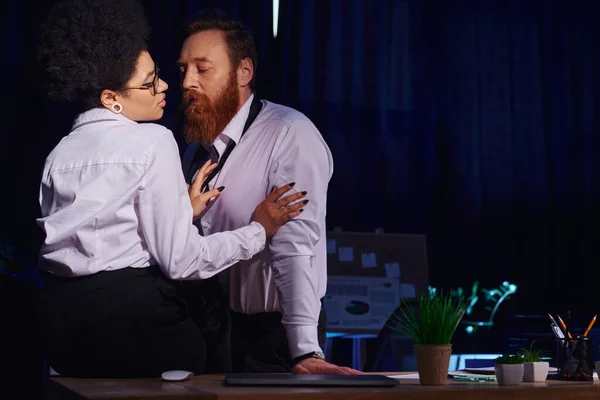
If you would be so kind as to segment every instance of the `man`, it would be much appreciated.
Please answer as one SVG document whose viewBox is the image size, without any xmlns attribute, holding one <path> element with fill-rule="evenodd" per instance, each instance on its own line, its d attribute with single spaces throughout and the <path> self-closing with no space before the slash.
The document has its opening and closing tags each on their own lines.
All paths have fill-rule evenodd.
<svg viewBox="0 0 600 400">
<path fill-rule="evenodd" d="M 282 227 L 265 250 L 247 262 L 234 266 L 222 280 L 228 283 L 232 327 L 231 336 L 233 368 L 234 372 L 285 372 L 323 374 L 357 374 L 361 372 L 327 363 L 324 359 L 322 350 L 325 340 L 325 316 L 321 302 L 326 290 L 326 230 L 325 223 L 327 187 L 333 171 L 332 156 L 324 140 L 312 122 L 298 111 L 257 98 L 254 94 L 255 71 L 257 54 L 252 36 L 240 23 L 219 12 L 206 12 L 188 24 L 188 36 L 183 45 L 178 62 L 181 75 L 186 140 L 191 143 L 182 160 L 186 180 L 191 181 L 198 168 L 208 157 L 219 163 L 208 187 L 226 187 L 221 196 L 208 206 L 200 219 L 200 228 L 205 235 L 232 229 L 247 224 L 255 206 L 273 187 L 296 181 L 296 188 L 308 191 L 306 204 L 301 215 Z"/>
</svg>

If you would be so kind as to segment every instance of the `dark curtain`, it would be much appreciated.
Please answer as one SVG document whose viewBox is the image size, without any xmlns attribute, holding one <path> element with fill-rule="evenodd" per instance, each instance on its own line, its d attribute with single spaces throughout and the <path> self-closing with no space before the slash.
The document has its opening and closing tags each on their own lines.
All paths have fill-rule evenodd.
<svg viewBox="0 0 600 400">
<path fill-rule="evenodd" d="M 596 3 L 592 1 L 377 1 L 324 1 L 282 2 L 282 35 L 277 52 L 284 64 L 272 74 L 278 84 L 269 85 L 271 97 L 302 110 L 316 122 L 333 150 L 336 167 L 329 197 L 328 226 L 357 231 L 372 231 L 380 226 L 387 232 L 427 233 L 432 285 L 444 288 L 467 286 L 477 279 L 488 289 L 506 280 L 518 285 L 518 308 L 520 312 L 563 312 L 570 307 L 585 320 L 597 309 L 591 297 L 600 274 L 598 258 L 594 250 L 600 218 L 597 205 L 599 201 L 600 145 L 597 118 L 599 32 L 594 20 Z"/>
<path fill-rule="evenodd" d="M 328 226 L 353 231 L 371 231 L 382 227 L 386 232 L 427 233 L 431 284 L 443 288 L 470 285 L 475 279 L 490 287 L 505 280 L 518 284 L 518 305 L 521 312 L 564 312 L 568 307 L 585 319 L 596 309 L 594 295 L 600 272 L 595 246 L 599 237 L 600 166 L 598 120 L 599 66 L 598 55 L 600 40 L 595 1 L 375 0 L 280 0 L 278 37 L 272 37 L 272 1 L 156 1 L 144 1 L 154 31 L 150 49 L 169 85 L 170 107 L 161 123 L 172 129 L 183 148 L 175 103 L 180 94 L 175 63 L 183 37 L 181 26 L 186 17 L 205 7 L 219 7 L 249 24 L 255 31 L 259 49 L 258 84 L 259 96 L 297 108 L 310 117 L 322 132 L 335 157 L 335 171 L 329 193 Z M 2 92 L 3 132 L 0 139 L 5 205 L 0 237 L 35 250 L 41 236 L 35 225 L 39 176 L 45 155 L 68 130 L 72 119 L 62 105 L 50 105 L 37 95 L 37 84 L 26 62 L 35 39 L 35 30 L 53 1 L 25 2 L 13 0 L 3 4 Z"/>
<path fill-rule="evenodd" d="M 572 308 L 582 319 L 589 318 L 598 310 L 592 298 L 600 273 L 598 256 L 595 251 L 600 223 L 599 202 L 600 144 L 598 126 L 598 64 L 599 32 L 594 20 L 596 2 L 590 1 L 544 2 L 493 1 L 489 2 L 465 1 L 441 4 L 432 2 L 420 3 L 422 31 L 430 55 L 424 60 L 431 69 L 429 78 L 435 100 L 435 125 L 432 133 L 433 171 L 427 229 L 432 247 L 432 264 L 438 280 L 444 277 L 455 284 L 467 277 L 507 279 L 519 285 L 519 312 L 557 312 Z"/>
</svg>

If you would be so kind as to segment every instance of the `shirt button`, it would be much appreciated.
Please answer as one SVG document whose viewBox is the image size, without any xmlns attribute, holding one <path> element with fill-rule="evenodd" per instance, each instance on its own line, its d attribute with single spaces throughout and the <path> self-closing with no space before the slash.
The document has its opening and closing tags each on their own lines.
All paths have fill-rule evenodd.
<svg viewBox="0 0 600 400">
<path fill-rule="evenodd" d="M 202 228 L 207 229 L 210 227 L 210 224 L 206 222 L 202 222 Z"/>
</svg>

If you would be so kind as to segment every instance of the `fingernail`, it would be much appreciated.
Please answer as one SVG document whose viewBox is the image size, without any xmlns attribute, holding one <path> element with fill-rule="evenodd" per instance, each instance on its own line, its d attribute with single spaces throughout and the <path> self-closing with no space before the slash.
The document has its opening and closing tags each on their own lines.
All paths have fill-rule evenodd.
<svg viewBox="0 0 600 400">
<path fill-rule="evenodd" d="M 299 209 L 300 213 L 304 211 L 304 209 L 300 209 L 300 211 Z"/>
<path fill-rule="evenodd" d="M 306 195 L 307 193 L 307 191 L 305 191 L 301 192 L 302 195 Z"/>
<path fill-rule="evenodd" d="M 296 183 L 294 182 L 293 182 L 288 185 L 293 187 Z"/>
<path fill-rule="evenodd" d="M 304 200 L 303 203 L 306 204 L 310 201 L 308 200 Z"/>
<path fill-rule="evenodd" d="M 223 191 L 225 187 L 223 186 L 222 186 L 218 188 L 218 191 L 221 192 Z"/>
</svg>

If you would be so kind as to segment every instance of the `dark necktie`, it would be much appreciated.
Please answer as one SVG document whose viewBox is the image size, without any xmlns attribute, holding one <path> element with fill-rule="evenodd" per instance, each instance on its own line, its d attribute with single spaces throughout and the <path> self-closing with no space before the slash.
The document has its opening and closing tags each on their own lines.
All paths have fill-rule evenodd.
<svg viewBox="0 0 600 400">
<path fill-rule="evenodd" d="M 218 162 L 219 158 L 219 154 L 215 146 L 213 145 L 210 150 L 209 155 L 210 158 L 213 163 L 214 163 Z"/>
<path fill-rule="evenodd" d="M 218 163 L 219 159 L 219 154 L 215 146 L 213 144 L 210 149 L 209 155 L 207 159 L 207 160 L 210 159 L 212 163 Z M 204 192 L 204 191 L 209 190 L 209 183 L 208 181 L 203 183 L 201 190 Z"/>
</svg>

